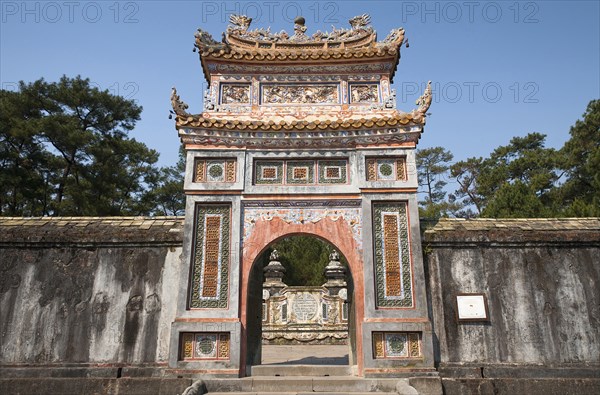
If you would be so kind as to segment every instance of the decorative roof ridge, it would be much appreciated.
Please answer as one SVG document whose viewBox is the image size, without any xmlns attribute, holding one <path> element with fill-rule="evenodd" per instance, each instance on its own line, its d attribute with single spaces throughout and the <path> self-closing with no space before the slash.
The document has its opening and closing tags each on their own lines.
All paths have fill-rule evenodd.
<svg viewBox="0 0 600 395">
<path fill-rule="evenodd" d="M 377 35 L 370 23 L 372 18 L 367 14 L 363 14 L 349 19 L 350 28 L 338 28 L 332 27 L 332 32 L 324 32 L 318 31 L 311 36 L 306 35 L 305 18 L 297 17 L 294 21 L 294 34 L 290 35 L 284 31 L 273 33 L 267 28 L 249 29 L 252 19 L 244 15 L 230 15 L 230 24 L 222 36 L 221 42 L 217 41 L 207 32 L 199 28 L 195 35 L 195 47 L 200 51 L 201 55 L 210 53 L 219 55 L 228 54 L 232 52 L 242 53 L 246 51 L 255 52 L 269 51 L 286 52 L 308 51 L 310 52 L 326 50 L 326 52 L 338 50 L 342 52 L 353 49 L 399 47 L 404 41 L 404 29 L 400 28 L 392 30 L 382 42 L 376 42 Z"/>
</svg>

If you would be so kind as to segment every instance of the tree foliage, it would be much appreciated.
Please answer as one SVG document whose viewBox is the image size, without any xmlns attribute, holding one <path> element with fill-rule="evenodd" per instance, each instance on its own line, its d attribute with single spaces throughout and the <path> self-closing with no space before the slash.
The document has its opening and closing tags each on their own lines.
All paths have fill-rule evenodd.
<svg viewBox="0 0 600 395">
<path fill-rule="evenodd" d="M 600 216 L 600 100 L 594 100 L 589 103 L 582 120 L 578 120 L 570 130 L 570 138 L 559 152 L 560 168 L 565 171 L 567 178 L 559 189 L 558 197 L 564 204 L 564 215 L 569 216 Z"/>
<path fill-rule="evenodd" d="M 498 147 L 487 158 L 473 157 L 450 165 L 453 156 L 441 146 L 418 151 L 417 156 L 420 183 L 426 196 L 420 203 L 422 217 L 437 218 L 444 216 L 471 217 L 477 216 L 494 218 L 509 217 L 525 217 L 600 216 L 600 100 L 593 100 L 589 104 L 582 120 L 578 120 L 570 131 L 571 137 L 559 151 L 545 146 L 546 135 L 539 133 L 531 133 L 523 137 L 513 137 L 507 145 Z M 449 172 L 451 182 L 456 183 L 457 189 L 446 197 L 446 178 Z"/>
<path fill-rule="evenodd" d="M 284 238 L 272 244 L 262 256 L 262 261 L 265 266 L 269 261 L 269 256 L 273 249 L 277 250 L 279 254 L 279 260 L 286 269 L 285 275 L 283 280 L 286 285 L 291 286 L 318 286 L 323 285 L 326 281 L 324 274 L 324 270 L 329 262 L 329 255 L 335 248 L 330 244 L 314 236 L 300 235 Z M 347 263 L 344 257 L 340 255 L 340 262 L 347 267 Z M 346 277 L 350 276 L 349 270 Z"/>
<path fill-rule="evenodd" d="M 445 188 L 447 184 L 447 177 L 451 162 L 453 159 L 453 154 L 442 147 L 433 147 L 417 151 L 416 159 L 418 175 L 418 183 L 422 189 L 419 192 L 425 197 L 419 201 L 420 216 L 426 218 L 438 218 L 447 216 L 458 208 L 454 202 L 454 197 L 450 195 L 447 201 Z"/>
<path fill-rule="evenodd" d="M 0 215 L 26 216 L 139 215 L 155 212 L 157 194 L 149 195 L 149 191 L 161 186 L 168 180 L 168 170 L 160 171 L 155 165 L 158 159 L 158 153 L 127 135 L 140 118 L 142 108 L 134 102 L 93 87 L 89 80 L 80 77 L 70 78 L 64 76 L 57 82 L 51 83 L 41 79 L 32 83 L 20 82 L 19 92 L 0 90 Z"/>
</svg>

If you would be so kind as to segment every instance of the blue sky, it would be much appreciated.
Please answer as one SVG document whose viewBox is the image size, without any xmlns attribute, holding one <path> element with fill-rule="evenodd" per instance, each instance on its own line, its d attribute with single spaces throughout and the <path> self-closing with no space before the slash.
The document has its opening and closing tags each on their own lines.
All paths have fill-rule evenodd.
<svg viewBox="0 0 600 395">
<path fill-rule="evenodd" d="M 231 13 L 244 13 L 254 19 L 252 26 L 293 31 L 293 18 L 300 14 L 305 17 L 309 33 L 348 25 L 348 18 L 364 13 L 370 14 L 381 41 L 393 27 L 404 27 L 411 47 L 402 49 L 402 57 L 394 81 L 400 110 L 411 111 L 427 80 L 433 80 L 434 98 L 425 132 L 419 147 L 442 146 L 453 152 L 456 160 L 488 155 L 496 146 L 507 144 L 511 137 L 536 132 L 546 133 L 548 146 L 559 147 L 568 139 L 569 128 L 583 113 L 588 102 L 600 96 L 600 1 L 245 1 L 2 1 L 0 5 L 0 83 L 3 89 L 14 89 L 19 79 L 28 82 L 44 77 L 47 81 L 56 81 L 63 75 L 88 77 L 99 87 L 135 100 L 144 108 L 142 118 L 131 135 L 161 153 L 160 165 L 170 165 L 176 161 L 179 141 L 172 120 L 168 119 L 170 88 L 175 85 L 192 112 L 199 113 L 205 84 L 197 54 L 192 52 L 195 32 L 200 26 L 219 40 Z"/>
</svg>

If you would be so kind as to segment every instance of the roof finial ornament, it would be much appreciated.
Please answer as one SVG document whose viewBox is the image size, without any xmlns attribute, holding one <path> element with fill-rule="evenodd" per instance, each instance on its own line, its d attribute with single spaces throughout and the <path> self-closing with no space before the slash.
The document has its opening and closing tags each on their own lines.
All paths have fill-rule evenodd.
<svg viewBox="0 0 600 395">
<path fill-rule="evenodd" d="M 370 24 L 371 20 L 371 19 L 370 15 L 366 14 L 361 14 L 363 15 L 356 16 L 350 19 L 349 22 L 353 30 L 364 28 Z"/>
<path fill-rule="evenodd" d="M 246 33 L 251 25 L 252 20 L 253 19 L 245 15 L 241 15 L 231 14 L 229 20 L 232 26 L 228 26 L 228 31 L 239 31 L 242 33 Z"/>
<path fill-rule="evenodd" d="M 177 93 L 177 91 L 175 87 L 172 88 L 171 98 L 171 102 L 173 110 L 174 111 L 176 115 L 183 116 L 187 116 L 191 115 L 185 110 L 187 110 L 189 106 L 184 102 L 180 99 L 180 97 Z"/>
<path fill-rule="evenodd" d="M 307 29 L 305 25 L 305 18 L 301 16 L 299 16 L 295 18 L 294 23 L 294 35 L 289 38 L 290 41 L 304 41 L 308 39 L 308 37 L 305 33 Z"/>
<path fill-rule="evenodd" d="M 418 108 L 416 111 L 424 115 L 425 115 L 431 104 L 432 100 L 431 81 L 429 81 L 423 95 L 416 100 L 416 104 L 420 106 Z"/>
</svg>

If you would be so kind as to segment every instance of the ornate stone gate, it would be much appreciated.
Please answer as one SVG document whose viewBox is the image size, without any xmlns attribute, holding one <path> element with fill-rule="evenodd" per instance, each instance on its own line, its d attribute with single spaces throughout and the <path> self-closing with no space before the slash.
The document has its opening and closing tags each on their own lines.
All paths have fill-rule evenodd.
<svg viewBox="0 0 600 395">
<path fill-rule="evenodd" d="M 395 93 L 390 87 L 404 41 L 404 29 L 395 29 L 382 41 L 378 41 L 367 14 L 350 19 L 350 27 L 307 35 L 304 18 L 296 18 L 293 34 L 250 28 L 251 18 L 234 15 L 221 43 L 200 29 L 196 35 L 196 46 L 209 87 L 204 98 L 204 112 L 192 116 L 174 89 L 171 97 L 177 128 L 187 153 L 185 235 L 177 317 L 171 328 L 170 367 L 214 375 L 244 376 L 251 365 L 260 364 L 260 336 L 262 292 L 261 268 L 255 261 L 271 243 L 286 235 L 311 234 L 329 241 L 347 259 L 354 284 L 350 317 L 351 361 L 359 375 L 374 376 L 433 370 L 432 332 L 428 317 L 420 242 L 416 191 L 415 150 L 431 100 L 430 86 L 418 101 L 418 108 L 408 113 L 396 110 Z"/>
</svg>

